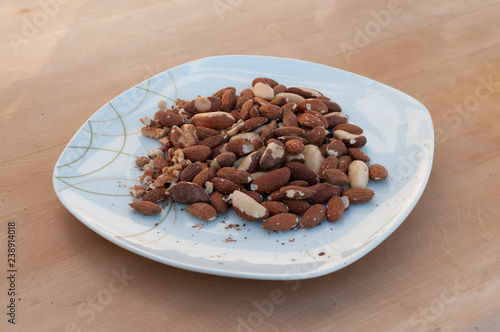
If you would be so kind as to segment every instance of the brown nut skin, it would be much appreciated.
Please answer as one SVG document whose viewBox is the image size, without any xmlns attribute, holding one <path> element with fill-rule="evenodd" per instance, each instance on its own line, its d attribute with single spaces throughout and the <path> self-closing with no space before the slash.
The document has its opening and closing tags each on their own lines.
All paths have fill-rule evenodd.
<svg viewBox="0 0 500 332">
<path fill-rule="evenodd" d="M 135 210 L 135 211 L 144 215 L 155 215 L 160 214 L 162 210 L 161 207 L 156 204 L 152 202 L 146 201 L 135 201 L 129 204 L 129 206 Z"/>
<path fill-rule="evenodd" d="M 224 214 L 228 213 L 229 209 L 229 205 L 227 203 L 224 199 L 224 195 L 222 193 L 218 192 L 213 192 L 210 196 L 210 203 L 215 209 L 219 214 Z"/>
<path fill-rule="evenodd" d="M 348 197 L 350 203 L 357 204 L 366 203 L 370 201 L 371 201 L 375 194 L 373 190 L 365 188 L 351 188 L 344 191 L 343 195 Z"/>
<path fill-rule="evenodd" d="M 272 142 L 269 141 L 267 146 L 262 155 L 259 162 L 259 169 L 262 171 L 267 171 L 275 168 L 281 165 L 285 161 L 286 155 L 286 146 L 281 142 L 276 140 Z"/>
<path fill-rule="evenodd" d="M 388 170 L 383 166 L 379 164 L 374 164 L 369 167 L 369 174 L 370 178 L 376 181 L 380 181 L 385 180 L 388 176 Z"/>
<path fill-rule="evenodd" d="M 308 209 L 304 214 L 301 219 L 300 224 L 303 228 L 311 228 L 316 226 L 320 224 L 325 219 L 326 213 L 326 209 L 320 204 L 316 204 Z"/>
<path fill-rule="evenodd" d="M 310 197 L 307 201 L 312 204 L 324 204 L 328 202 L 331 198 L 332 196 L 337 195 L 341 195 L 343 190 L 342 187 L 338 186 L 334 186 L 326 183 L 318 183 L 310 188 L 314 188 L 315 192 L 316 192 L 314 196 Z"/>
<path fill-rule="evenodd" d="M 293 182 L 293 180 L 304 180 L 306 181 L 311 185 L 318 183 L 318 179 L 316 173 L 309 168 L 305 164 L 297 162 L 290 162 L 283 165 L 291 170 L 291 174 L 290 178 Z"/>
<path fill-rule="evenodd" d="M 326 214 L 327 221 L 334 222 L 339 220 L 343 214 L 344 210 L 344 205 L 340 196 L 336 195 L 335 195 L 328 201 L 327 205 Z"/>
<path fill-rule="evenodd" d="M 182 181 L 173 185 L 166 190 L 166 194 L 172 201 L 180 203 L 189 204 L 201 202 L 205 203 L 209 202 L 209 197 L 204 188 L 196 184 L 189 182 Z"/>
<path fill-rule="evenodd" d="M 283 203 L 288 207 L 290 212 L 298 215 L 302 215 L 312 206 L 307 201 L 303 200 L 297 200 L 283 199 Z"/>
<path fill-rule="evenodd" d="M 190 214 L 200 219 L 202 219 L 208 221 L 214 220 L 217 216 L 217 212 L 215 208 L 210 205 L 206 203 L 195 203 L 186 207 L 186 211 Z"/>
<path fill-rule="evenodd" d="M 283 203 L 278 201 L 268 201 L 260 203 L 269 211 L 270 216 L 275 215 L 281 213 L 287 213 L 289 210 L 287 206 Z"/>
<path fill-rule="evenodd" d="M 262 194 L 268 194 L 280 189 L 281 187 L 286 185 L 289 182 L 291 173 L 289 168 L 285 167 L 272 171 L 264 175 L 253 181 L 250 185 L 250 189 Z"/>
<path fill-rule="evenodd" d="M 315 190 L 310 187 L 292 186 L 288 185 L 281 188 L 280 187 L 280 191 L 283 195 L 285 199 L 305 200 L 311 197 L 315 194 Z"/>
<path fill-rule="evenodd" d="M 202 145 L 197 145 L 188 147 L 182 149 L 185 159 L 191 160 L 192 162 L 201 161 L 206 161 L 210 156 L 212 152 L 212 151 L 208 146 Z"/>
<path fill-rule="evenodd" d="M 298 218 L 295 214 L 287 213 L 282 213 L 273 216 L 263 222 L 261 226 L 264 229 L 276 231 L 288 230 L 293 228 L 298 225 Z"/>
<path fill-rule="evenodd" d="M 219 97 L 207 96 L 198 97 L 187 103 L 184 107 L 185 111 L 192 114 L 202 113 L 207 112 L 211 112 L 219 110 L 222 108 L 222 102 Z"/>
</svg>

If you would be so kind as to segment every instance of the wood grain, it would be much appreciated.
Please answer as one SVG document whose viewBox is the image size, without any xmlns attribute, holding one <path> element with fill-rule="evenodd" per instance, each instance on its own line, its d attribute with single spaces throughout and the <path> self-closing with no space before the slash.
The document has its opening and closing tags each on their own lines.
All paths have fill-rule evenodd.
<svg viewBox="0 0 500 332">
<path fill-rule="evenodd" d="M 495 331 L 500 329 L 500 223 L 500 206 L 497 202 L 500 159 L 500 36 L 500 1 L 344 1 L 243 1 L 215 0 L 107 2 L 6 0 L 1 15 L 0 68 L 0 170 L 3 176 L 0 194 L 2 249 L 6 252 L 7 221 L 17 222 L 18 284 L 16 326 L 9 326 L 5 313 L 0 321 L 0 330 L 39 331 L 142 331 L 157 330 L 180 331 L 475 331 Z M 191 60 L 220 54 L 253 54 L 296 58 L 344 69 L 380 81 L 412 95 L 429 109 L 435 125 L 436 149 L 432 174 L 422 198 L 404 223 L 384 242 L 359 261 L 335 273 L 314 279 L 289 282 L 242 280 L 199 274 L 159 264 L 119 248 L 88 229 L 70 214 L 58 200 L 52 188 L 53 165 L 71 137 L 92 114 L 114 96 L 157 73 Z M 0 279 L 1 306 L 7 306 L 7 279 Z M 2 269 L 6 272 L 6 253 L 2 255 Z"/>
</svg>

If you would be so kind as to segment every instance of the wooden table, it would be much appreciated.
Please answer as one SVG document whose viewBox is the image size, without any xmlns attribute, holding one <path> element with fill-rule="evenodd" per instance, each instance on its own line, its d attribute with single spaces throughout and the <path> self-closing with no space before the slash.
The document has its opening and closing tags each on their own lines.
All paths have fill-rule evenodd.
<svg viewBox="0 0 500 332">
<path fill-rule="evenodd" d="M 500 331 L 500 206 L 498 202 L 500 134 L 500 19 L 500 1 L 379 1 L 246 1 L 240 0 L 186 1 L 155 1 L 11 0 L 2 2 L 0 126 L 2 187 L 1 194 L 2 276 L 0 284 L 2 315 L 0 330 L 39 331 L 303 331 Z M 340 271 L 322 277 L 290 283 L 226 278 L 189 272 L 152 261 L 115 246 L 80 223 L 59 202 L 52 187 L 52 170 L 58 157 L 76 130 L 108 100 L 152 75 L 194 59 L 221 54 L 253 54 L 297 58 L 347 70 L 382 82 L 414 96 L 429 109 L 435 125 L 436 145 L 433 170 L 427 188 L 413 212 L 392 235 L 368 255 Z M 10 281 L 7 262 L 8 222 L 16 222 L 15 326 L 8 323 Z"/>
</svg>

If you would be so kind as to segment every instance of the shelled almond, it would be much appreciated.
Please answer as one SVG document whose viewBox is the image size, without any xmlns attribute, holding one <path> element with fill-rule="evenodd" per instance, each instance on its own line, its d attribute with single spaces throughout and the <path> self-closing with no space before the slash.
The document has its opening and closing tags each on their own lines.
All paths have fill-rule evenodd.
<svg viewBox="0 0 500 332">
<path fill-rule="evenodd" d="M 258 77 L 238 95 L 235 87 L 226 87 L 209 96 L 199 96 L 190 101 L 178 99 L 171 109 L 166 108 L 164 101 L 152 118 L 140 119 L 144 126 L 141 131 L 145 137 L 157 138 L 162 147 L 137 158 L 134 165 L 144 171 L 140 178 L 141 184 L 129 189 L 136 200 L 129 205 L 140 214 L 151 215 L 161 213 L 160 203 L 166 200 L 189 205 L 185 210 L 196 217 L 208 221 L 228 212 L 231 206 L 240 217 L 250 221 L 260 222 L 263 229 L 279 231 L 300 227 L 307 228 L 317 227 L 324 219 L 334 223 L 339 220 L 352 203 L 368 203 L 376 194 L 366 187 L 370 180 L 381 181 L 388 177 L 388 170 L 380 164 L 369 165 L 372 159 L 360 149 L 368 143 L 362 128 L 348 122 L 348 117 L 339 105 L 317 90 L 304 87 L 288 87 L 270 78 Z"/>
</svg>

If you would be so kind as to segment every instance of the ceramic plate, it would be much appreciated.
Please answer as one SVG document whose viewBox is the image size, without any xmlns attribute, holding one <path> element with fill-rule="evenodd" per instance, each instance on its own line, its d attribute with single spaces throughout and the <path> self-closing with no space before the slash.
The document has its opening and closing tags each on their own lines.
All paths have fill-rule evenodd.
<svg viewBox="0 0 500 332">
<path fill-rule="evenodd" d="M 55 167 L 53 178 L 54 188 L 61 202 L 74 216 L 91 229 L 108 240 L 128 250 L 153 260 L 183 269 L 224 276 L 258 279 L 301 279 L 321 276 L 345 267 L 368 253 L 392 233 L 409 214 L 422 194 L 431 172 L 434 144 L 432 120 L 426 108 L 415 99 L 400 91 L 367 78 L 323 65 L 292 59 L 255 56 L 221 56 L 201 59 L 175 67 L 135 86 L 112 100 L 96 112 L 77 132 L 62 153 Z M 140 118 L 154 115 L 159 101 L 165 100 L 170 107 L 176 98 L 190 100 L 199 95 L 209 95 L 226 86 L 236 87 L 238 92 L 251 86 L 251 81 L 258 76 L 270 77 L 287 86 L 302 86 L 316 89 L 341 105 L 350 122 L 364 128 L 368 143 L 363 149 L 371 158 L 373 163 L 385 164 L 391 176 L 381 183 L 370 181 L 368 187 L 377 193 L 370 203 L 352 206 L 337 223 L 325 221 L 315 229 L 286 231 L 279 233 L 262 230 L 259 222 L 249 222 L 241 219 L 233 212 L 208 223 L 191 216 L 183 210 L 185 206 L 178 204 L 167 204 L 161 214 L 156 216 L 143 216 L 134 212 L 128 205 L 132 200 L 128 188 L 138 183 L 139 171 L 134 165 L 136 157 L 146 155 L 147 151 L 159 147 L 157 140 L 142 137 Z"/>
</svg>

